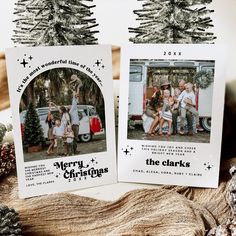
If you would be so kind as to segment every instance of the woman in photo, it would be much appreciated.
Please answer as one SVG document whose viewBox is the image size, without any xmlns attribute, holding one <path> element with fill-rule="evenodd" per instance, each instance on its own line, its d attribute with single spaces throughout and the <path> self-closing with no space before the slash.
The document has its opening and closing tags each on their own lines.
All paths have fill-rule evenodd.
<svg viewBox="0 0 236 236">
<path fill-rule="evenodd" d="M 156 133 L 156 129 L 158 125 L 160 120 L 159 116 L 160 108 L 161 105 L 160 105 L 162 97 L 161 92 L 159 86 L 155 85 L 154 84 L 153 91 L 154 91 L 150 102 L 149 101 L 149 105 L 147 107 L 146 114 L 154 119 L 152 123 L 148 132 L 148 135 L 154 137 Z"/>
<path fill-rule="evenodd" d="M 70 116 L 68 111 L 65 106 L 60 106 L 59 110 L 61 117 L 61 122 L 64 126 L 66 130 L 67 126 L 71 124 L 70 120 Z"/>
<path fill-rule="evenodd" d="M 66 131 L 68 126 L 71 125 L 69 112 L 68 111 L 65 106 L 61 106 L 59 109 L 59 111 L 61 115 L 61 125 L 64 126 L 64 134 Z M 64 140 L 64 155 L 66 156 L 68 153 L 68 147 L 66 143 L 66 137 Z"/>
<path fill-rule="evenodd" d="M 47 117 L 45 122 L 48 124 L 48 139 L 50 140 L 50 144 L 47 150 L 47 155 L 49 155 L 53 153 L 53 150 L 55 143 L 53 132 L 53 127 L 54 129 L 55 123 L 54 118 L 51 112 L 51 106 L 49 103 L 49 109 Z"/>
</svg>

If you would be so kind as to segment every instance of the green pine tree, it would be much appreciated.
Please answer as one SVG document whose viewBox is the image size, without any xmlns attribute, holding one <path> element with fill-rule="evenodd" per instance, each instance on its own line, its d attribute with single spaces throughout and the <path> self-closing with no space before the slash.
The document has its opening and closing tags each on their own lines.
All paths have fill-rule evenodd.
<svg viewBox="0 0 236 236">
<path fill-rule="evenodd" d="M 41 144 L 44 140 L 43 131 L 40 122 L 39 117 L 35 108 L 32 102 L 31 102 L 28 107 L 28 109 L 26 113 L 24 129 L 24 144 L 30 146 L 36 146 Z"/>
<path fill-rule="evenodd" d="M 129 32 L 136 35 L 129 40 L 134 43 L 154 43 L 152 44 L 161 43 L 213 43 L 216 38 L 214 34 L 209 30 L 214 26 L 210 14 L 214 11 L 207 8 L 207 4 L 211 4 L 212 0 L 137 0 L 140 1 L 144 1 L 142 9 L 133 11 L 137 15 L 137 19 L 140 23 L 138 27 L 134 28 L 130 27 Z"/>
</svg>

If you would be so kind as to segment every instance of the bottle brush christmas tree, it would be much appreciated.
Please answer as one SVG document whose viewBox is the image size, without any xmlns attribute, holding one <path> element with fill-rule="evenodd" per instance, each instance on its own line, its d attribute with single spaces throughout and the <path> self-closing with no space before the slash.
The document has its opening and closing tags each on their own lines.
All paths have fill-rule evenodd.
<svg viewBox="0 0 236 236">
<path fill-rule="evenodd" d="M 24 138 L 23 136 L 24 144 L 27 145 L 29 147 L 37 146 L 41 144 L 44 140 L 43 131 L 40 122 L 39 117 L 33 104 L 34 103 L 30 103 L 28 109 L 26 113 L 24 129 Z"/>
<path fill-rule="evenodd" d="M 16 18 L 13 22 L 17 25 L 12 39 L 16 45 L 17 44 L 31 46 L 43 45 L 47 46 L 60 45 L 74 45 L 97 44 L 97 39 L 94 35 L 99 32 L 93 28 L 97 28 L 96 19 L 92 17 L 93 14 L 91 10 L 95 6 L 90 3 L 94 0 L 18 0 L 16 4 L 15 11 Z"/>
<path fill-rule="evenodd" d="M 143 5 L 143 9 L 135 10 L 134 13 L 138 16 L 136 21 L 140 21 L 140 25 L 135 28 L 129 28 L 129 32 L 135 34 L 135 37 L 131 37 L 130 41 L 134 43 L 207 43 L 213 43 L 216 38 L 210 30 L 214 26 L 210 14 L 214 11 L 207 8 L 207 5 L 213 1 L 211 0 L 143 0 L 137 0 L 140 1 L 145 1 Z"/>
</svg>

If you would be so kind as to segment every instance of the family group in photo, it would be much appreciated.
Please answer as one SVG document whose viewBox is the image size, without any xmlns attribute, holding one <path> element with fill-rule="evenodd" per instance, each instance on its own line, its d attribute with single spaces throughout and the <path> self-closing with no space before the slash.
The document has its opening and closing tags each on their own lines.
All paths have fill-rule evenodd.
<svg viewBox="0 0 236 236">
<path fill-rule="evenodd" d="M 153 94 L 148 104 L 146 111 L 146 115 L 154 119 L 151 125 L 147 134 L 153 137 L 158 134 L 163 137 L 163 127 L 165 122 L 169 123 L 168 124 L 168 130 L 167 135 L 169 136 L 178 134 L 185 135 L 185 123 L 187 119 L 188 134 L 187 134 L 191 136 L 194 134 L 193 129 L 193 125 L 194 119 L 196 122 L 196 129 L 199 131 L 204 131 L 200 125 L 199 120 L 199 114 L 196 108 L 196 96 L 194 90 L 194 85 L 191 83 L 187 83 L 183 80 L 181 80 L 178 87 L 174 89 L 173 94 L 171 96 L 172 88 L 171 83 L 167 81 L 163 82 L 161 85 L 155 84 L 153 86 Z M 180 117 L 179 126 L 178 125 L 178 117 Z M 156 132 L 159 125 L 159 133 Z"/>
<path fill-rule="evenodd" d="M 79 93 L 80 89 L 83 85 L 81 80 L 79 79 L 77 75 L 72 75 L 69 82 L 70 88 L 73 92 L 72 104 L 68 109 L 64 106 L 58 106 L 50 101 L 49 104 L 49 109 L 48 114 L 46 120 L 47 125 L 48 123 L 48 138 L 50 141 L 50 145 L 47 151 L 47 155 L 54 154 L 54 148 L 56 148 L 56 154 L 60 156 L 69 156 L 79 154 L 78 145 L 78 140 L 79 128 L 80 124 L 78 111 Z M 56 107 L 59 111 L 60 115 L 60 119 L 55 119 L 51 111 L 52 107 Z"/>
</svg>

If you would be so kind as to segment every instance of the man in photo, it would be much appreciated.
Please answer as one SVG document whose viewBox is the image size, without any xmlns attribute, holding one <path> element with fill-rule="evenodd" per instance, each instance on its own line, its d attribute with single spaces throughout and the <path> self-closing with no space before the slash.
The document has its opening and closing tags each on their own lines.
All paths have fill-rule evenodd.
<svg viewBox="0 0 236 236">
<path fill-rule="evenodd" d="M 199 114 L 195 106 L 196 106 L 196 102 L 195 95 L 193 91 L 193 84 L 191 83 L 187 83 L 185 86 L 185 90 L 182 92 L 178 98 L 179 103 L 180 101 L 181 107 L 180 105 L 181 115 L 180 134 L 184 134 L 184 123 L 186 116 L 187 111 L 189 111 L 196 119 L 196 127 L 199 131 L 200 127 L 199 120 Z"/>
<path fill-rule="evenodd" d="M 173 127 L 173 135 L 176 135 L 178 133 L 177 126 L 177 120 L 179 115 L 180 117 L 180 109 L 175 109 L 172 111 Z M 191 113 L 192 112 L 186 111 L 186 115 L 188 128 L 188 135 L 192 136 L 193 134 L 193 117 Z M 181 93 L 185 90 L 185 84 L 186 84 L 184 80 L 181 80 L 179 83 L 179 89 Z"/>
</svg>

